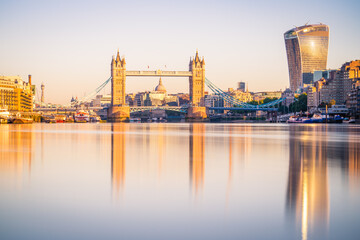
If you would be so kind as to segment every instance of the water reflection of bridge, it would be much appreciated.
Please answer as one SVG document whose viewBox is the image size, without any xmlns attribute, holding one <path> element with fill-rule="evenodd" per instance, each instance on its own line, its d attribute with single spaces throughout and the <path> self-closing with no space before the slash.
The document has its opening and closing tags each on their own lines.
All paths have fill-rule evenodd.
<svg viewBox="0 0 360 240">
<path fill-rule="evenodd" d="M 130 129 L 130 125 L 123 123 L 119 123 L 117 124 L 112 124 L 111 129 L 112 133 L 111 136 L 111 173 L 113 193 L 116 195 L 121 192 L 124 187 L 126 179 L 125 180 L 126 172 L 126 148 L 131 140 L 126 135 Z M 189 129 L 189 176 L 191 187 L 196 194 L 202 187 L 204 179 L 204 174 L 205 130 L 205 124 L 192 124 Z M 157 146 L 157 151 L 158 161 L 157 165 L 159 176 L 161 173 L 164 156 L 164 152 L 166 148 L 166 140 L 164 134 L 165 124 L 161 124 L 156 127 L 160 134 L 150 136 L 146 134 L 141 137 L 144 138 L 143 144 L 148 145 L 152 143 Z M 145 129 L 145 131 L 149 131 L 151 129 Z M 149 149 L 149 145 L 144 148 Z M 138 146 L 141 148 L 145 146 Z M 145 128 L 149 128 L 149 126 L 145 127 Z M 146 139 L 150 137 L 151 139 Z"/>
<path fill-rule="evenodd" d="M 190 124 L 189 141 L 189 169 L 190 185 L 193 190 L 196 194 L 200 188 L 201 190 L 204 180 L 204 175 L 205 153 L 205 124 Z"/>
<path fill-rule="evenodd" d="M 289 165 L 286 195 L 286 213 L 296 224 L 293 226 L 301 226 L 302 237 L 306 240 L 309 234 L 315 227 L 317 231 L 326 230 L 329 221 L 330 207 L 328 159 L 334 157 L 340 161 L 335 162 L 342 165 L 338 167 L 348 176 L 350 186 L 359 186 L 360 164 L 358 142 L 350 141 L 344 141 L 334 150 L 325 132 L 321 139 L 317 138 L 319 133 L 316 128 L 298 129 L 299 126 L 291 126 L 289 134 Z M 111 170 L 113 193 L 117 194 L 124 189 L 128 174 L 130 182 L 139 178 L 145 179 L 164 176 L 169 176 L 169 170 L 176 168 L 169 158 L 173 154 L 183 154 L 181 153 L 169 153 L 169 146 L 174 143 L 172 139 L 173 135 L 167 135 L 171 129 L 171 125 L 163 124 L 154 124 L 134 125 L 124 124 L 112 124 L 111 145 Z M 206 159 L 207 153 L 211 155 L 214 150 L 206 149 L 206 128 L 207 124 L 191 124 L 186 127 L 189 135 L 179 141 L 189 140 L 185 143 L 188 153 L 184 160 L 188 163 L 189 188 L 195 196 L 201 192 L 204 187 Z M 233 164 L 232 154 L 240 151 L 250 153 L 254 143 L 251 139 L 252 134 L 247 134 L 246 138 L 240 137 L 244 132 L 251 133 L 255 131 L 252 126 L 243 126 L 239 127 L 227 126 L 222 129 L 227 137 L 221 138 L 229 147 L 229 163 L 228 180 L 230 182 L 233 174 L 231 169 Z M 126 157 L 131 158 L 130 167 L 126 167 Z M 137 159 L 135 154 L 139 151 L 143 152 L 138 155 L 147 159 Z M 141 134 L 128 135 L 135 130 Z M 220 164 L 227 164 L 223 160 Z M 209 174 L 213 174 L 211 167 Z M 125 174 L 130 168 L 131 172 Z M 212 144 L 210 139 L 208 146 Z M 133 178 L 135 172 L 137 177 Z M 149 177 L 143 174 L 150 174 Z M 244 155 L 245 159 L 249 157 Z"/>
<path fill-rule="evenodd" d="M 112 184 L 113 192 L 118 193 L 125 182 L 125 164 L 126 142 L 125 135 L 128 125 L 122 124 L 115 124 L 111 126 L 112 135 L 111 133 L 111 168 Z"/>
</svg>

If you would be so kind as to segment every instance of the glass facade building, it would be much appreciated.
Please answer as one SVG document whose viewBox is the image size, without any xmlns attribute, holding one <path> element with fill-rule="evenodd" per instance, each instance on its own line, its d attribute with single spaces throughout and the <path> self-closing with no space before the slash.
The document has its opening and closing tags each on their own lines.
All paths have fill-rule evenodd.
<svg viewBox="0 0 360 240">
<path fill-rule="evenodd" d="M 295 28 L 288 31 L 284 34 L 288 63 L 289 70 L 290 88 L 292 91 L 296 91 L 300 87 L 304 86 L 304 84 L 311 84 L 313 81 L 313 73 L 317 70 L 325 70 L 327 65 L 328 46 L 329 36 L 329 26 L 322 24 L 316 24 L 314 25 L 307 25 Z"/>
</svg>

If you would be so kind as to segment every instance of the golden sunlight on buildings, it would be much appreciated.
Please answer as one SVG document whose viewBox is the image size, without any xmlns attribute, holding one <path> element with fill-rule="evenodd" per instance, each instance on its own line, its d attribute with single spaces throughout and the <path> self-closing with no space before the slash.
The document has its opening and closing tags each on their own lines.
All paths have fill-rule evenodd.
<svg viewBox="0 0 360 240">
<path fill-rule="evenodd" d="M 31 76 L 30 74 L 28 82 L 24 82 L 20 76 L 0 76 L 0 108 L 5 108 L 10 111 L 31 112 L 33 109 L 33 92 L 34 86 L 31 85 Z"/>
<path fill-rule="evenodd" d="M 349 72 L 349 78 L 352 79 L 356 78 L 360 78 L 360 60 L 354 60 L 356 61 L 351 61 L 348 66 L 347 65 L 345 70 Z"/>
<path fill-rule="evenodd" d="M 205 124 L 191 124 L 190 127 L 190 133 L 189 146 L 190 158 L 189 156 L 190 164 L 190 182 L 192 190 L 196 193 L 203 187 L 204 177 L 204 162 L 205 140 Z"/>
</svg>

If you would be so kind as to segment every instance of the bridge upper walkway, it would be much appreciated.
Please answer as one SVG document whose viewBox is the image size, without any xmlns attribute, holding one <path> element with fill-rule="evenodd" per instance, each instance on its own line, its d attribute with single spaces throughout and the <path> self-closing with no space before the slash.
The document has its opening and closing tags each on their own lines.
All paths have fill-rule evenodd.
<svg viewBox="0 0 360 240">
<path fill-rule="evenodd" d="M 192 72 L 188 71 L 167 71 L 158 70 L 154 71 L 126 71 L 126 76 L 143 76 L 147 77 L 156 76 L 162 77 L 160 76 L 167 77 L 190 77 L 192 76 Z"/>
</svg>

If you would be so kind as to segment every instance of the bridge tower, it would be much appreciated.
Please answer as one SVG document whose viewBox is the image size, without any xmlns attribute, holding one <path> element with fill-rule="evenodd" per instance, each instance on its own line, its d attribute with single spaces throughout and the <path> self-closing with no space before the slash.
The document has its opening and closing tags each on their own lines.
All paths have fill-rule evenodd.
<svg viewBox="0 0 360 240">
<path fill-rule="evenodd" d="M 187 116 L 188 118 L 201 119 L 207 118 L 206 110 L 204 102 L 205 80 L 205 65 L 204 56 L 201 61 L 198 54 L 197 50 L 194 59 L 190 58 L 189 71 L 193 74 L 189 78 L 190 103 L 190 107 L 189 107 Z"/>
<path fill-rule="evenodd" d="M 108 119 L 109 121 L 114 122 L 125 121 L 129 120 L 130 116 L 130 110 L 129 106 L 126 106 L 126 101 L 125 99 L 126 95 L 125 91 L 126 75 L 126 64 L 124 56 L 121 60 L 118 50 L 116 58 L 113 57 L 111 63 L 111 78 L 112 76 L 111 85 L 111 106 L 109 110 Z"/>
</svg>

